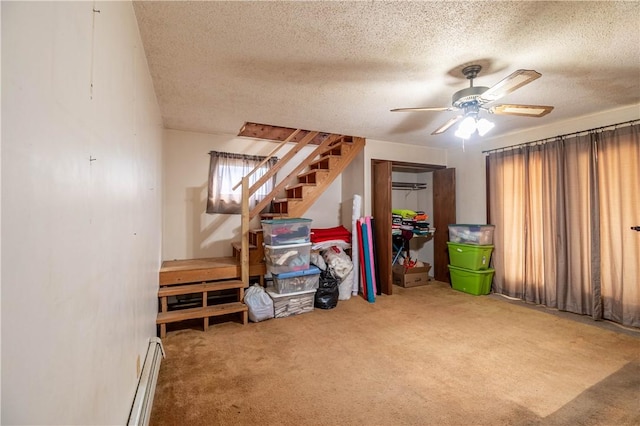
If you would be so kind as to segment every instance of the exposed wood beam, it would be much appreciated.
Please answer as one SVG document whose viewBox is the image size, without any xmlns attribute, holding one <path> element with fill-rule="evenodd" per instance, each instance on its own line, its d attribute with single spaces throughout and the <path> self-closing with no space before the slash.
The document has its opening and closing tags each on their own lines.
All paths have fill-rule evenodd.
<svg viewBox="0 0 640 426">
<path fill-rule="evenodd" d="M 237 136 L 241 136 L 276 141 L 283 141 L 298 129 L 250 122 L 246 122 L 240 130 Z M 328 137 L 330 133 L 323 132 L 319 133 L 308 143 L 315 145 L 319 145 Z M 290 141 L 294 143 L 298 143 L 307 135 L 313 131 L 309 130 L 303 130 L 301 129 Z"/>
</svg>

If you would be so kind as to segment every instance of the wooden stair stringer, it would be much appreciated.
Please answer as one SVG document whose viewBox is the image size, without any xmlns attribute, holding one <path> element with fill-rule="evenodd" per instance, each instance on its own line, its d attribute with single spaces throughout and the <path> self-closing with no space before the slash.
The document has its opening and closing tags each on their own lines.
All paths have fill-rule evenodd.
<svg viewBox="0 0 640 426">
<path fill-rule="evenodd" d="M 278 194 L 288 185 L 291 180 L 308 167 L 309 163 L 319 155 L 327 151 L 341 136 L 336 134 L 331 134 L 303 161 L 290 172 L 288 176 L 275 186 L 268 195 L 254 206 L 250 211 L 248 219 L 250 220 L 261 212 L 276 196 Z M 279 165 L 284 161 L 281 159 L 278 163 Z"/>
<path fill-rule="evenodd" d="M 291 203 L 288 207 L 288 217 L 302 217 L 307 210 L 313 205 L 320 196 L 333 182 L 351 163 L 363 149 L 365 145 L 365 139 L 360 137 L 354 137 L 352 145 L 349 150 L 339 157 L 339 160 L 335 162 L 335 166 L 326 173 L 324 178 L 320 179 L 313 185 L 305 185 L 302 200 L 296 199 L 296 203 Z"/>
</svg>

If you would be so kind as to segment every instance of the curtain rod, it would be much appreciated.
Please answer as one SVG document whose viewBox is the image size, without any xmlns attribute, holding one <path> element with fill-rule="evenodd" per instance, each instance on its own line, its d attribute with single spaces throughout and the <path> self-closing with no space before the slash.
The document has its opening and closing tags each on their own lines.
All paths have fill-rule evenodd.
<svg viewBox="0 0 640 426">
<path fill-rule="evenodd" d="M 616 128 L 622 126 L 636 124 L 640 123 L 640 119 L 636 119 L 628 121 L 594 128 L 561 135 L 556 136 L 537 140 L 536 141 L 526 142 L 509 146 L 498 148 L 491 149 L 482 151 L 483 154 L 486 154 L 499 151 L 503 151 L 513 149 L 524 146 L 539 144 L 543 144 L 560 138 L 564 138 L 573 136 L 577 136 L 584 133 L 589 133 L 599 131 L 610 128 Z"/>
</svg>

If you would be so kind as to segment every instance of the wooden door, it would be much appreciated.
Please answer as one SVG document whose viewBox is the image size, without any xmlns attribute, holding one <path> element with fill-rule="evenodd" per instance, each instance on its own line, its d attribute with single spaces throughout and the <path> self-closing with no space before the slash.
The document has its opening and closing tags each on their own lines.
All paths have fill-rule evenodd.
<svg viewBox="0 0 640 426">
<path fill-rule="evenodd" d="M 374 234 L 376 241 L 376 256 L 375 263 L 379 273 L 380 281 L 378 285 L 382 293 L 392 295 L 392 240 L 391 231 L 392 219 L 391 215 L 392 203 L 391 185 L 392 177 L 392 162 L 386 161 L 374 160 L 372 163 L 372 214 L 375 220 L 374 230 Z"/>
<path fill-rule="evenodd" d="M 440 169 L 433 172 L 433 225 L 436 229 L 434 236 L 434 276 L 435 280 L 445 282 L 450 282 L 448 264 L 449 262 L 447 240 L 448 242 L 448 225 L 456 223 L 456 207 L 455 168 Z"/>
</svg>

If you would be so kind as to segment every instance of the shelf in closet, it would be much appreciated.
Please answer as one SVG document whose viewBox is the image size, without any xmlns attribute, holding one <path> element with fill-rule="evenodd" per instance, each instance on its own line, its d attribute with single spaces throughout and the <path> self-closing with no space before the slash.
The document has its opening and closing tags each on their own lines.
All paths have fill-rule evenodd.
<svg viewBox="0 0 640 426">
<path fill-rule="evenodd" d="M 428 188 L 426 183 L 399 182 L 392 182 L 392 189 L 395 190 L 420 190 Z"/>
</svg>

